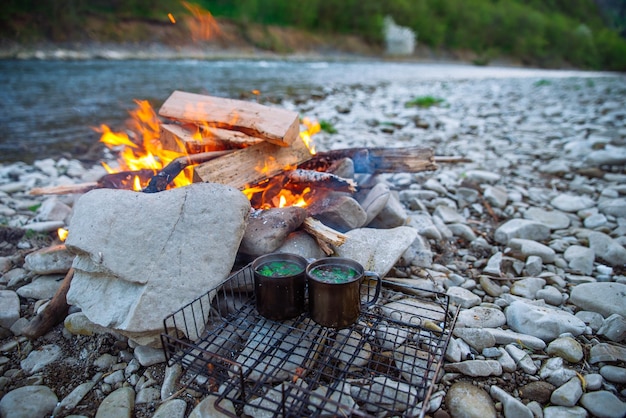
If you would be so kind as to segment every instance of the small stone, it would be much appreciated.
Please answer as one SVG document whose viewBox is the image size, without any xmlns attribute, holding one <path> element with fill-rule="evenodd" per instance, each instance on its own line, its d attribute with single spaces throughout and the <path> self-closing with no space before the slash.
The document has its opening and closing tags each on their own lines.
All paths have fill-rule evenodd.
<svg viewBox="0 0 626 418">
<path fill-rule="evenodd" d="M 117 357 L 114 356 L 108 353 L 104 353 L 96 359 L 94 360 L 93 365 L 100 370 L 106 370 L 110 368 L 111 366 L 117 362 Z"/>
<path fill-rule="evenodd" d="M 49 416 L 54 409 L 58 401 L 57 397 L 51 389 L 46 386 L 36 385 L 32 386 L 24 386 L 13 390 L 4 395 L 0 400 L 0 416 L 8 418 L 43 418 Z"/>
<path fill-rule="evenodd" d="M 78 404 L 91 390 L 95 385 L 102 373 L 98 373 L 92 380 L 82 383 L 73 389 L 56 407 L 53 414 L 55 416 L 63 411 L 69 412 L 75 408 Z"/>
<path fill-rule="evenodd" d="M 519 301 L 515 301 L 508 306 L 505 311 L 508 326 L 515 331 L 540 338 L 547 342 L 554 340 L 563 333 L 568 332 L 575 336 L 582 334 L 587 326 L 582 321 L 570 313 L 552 308 L 533 305 Z"/>
<path fill-rule="evenodd" d="M 172 399 L 161 404 L 152 416 L 152 418 L 184 418 L 186 409 L 186 402 L 182 399 Z"/>
<path fill-rule="evenodd" d="M 447 294 L 450 299 L 450 302 L 459 306 L 463 308 L 470 308 L 476 306 L 481 303 L 481 298 L 477 295 L 466 289 L 458 286 L 453 286 L 448 289 Z"/>
<path fill-rule="evenodd" d="M 30 283 L 17 289 L 17 294 L 23 298 L 34 299 L 49 299 L 53 297 L 61 285 L 62 277 L 58 276 L 43 276 L 34 280 Z"/>
<path fill-rule="evenodd" d="M 0 327 L 8 329 L 20 318 L 20 302 L 17 293 L 11 290 L 0 290 Z"/>
<path fill-rule="evenodd" d="M 590 327 L 593 332 L 597 332 L 603 324 L 604 320 L 601 314 L 595 312 L 587 311 L 578 311 L 575 316 L 580 319 L 584 322 Z"/>
<path fill-rule="evenodd" d="M 61 348 L 55 344 L 49 344 L 43 346 L 38 349 L 33 351 L 23 360 L 20 363 L 21 368 L 27 373 L 32 374 L 37 372 L 59 359 L 62 353 Z"/>
<path fill-rule="evenodd" d="M 506 206 L 508 199 L 508 195 L 506 189 L 496 186 L 487 186 L 484 190 L 483 195 L 486 201 L 490 203 L 493 207 L 502 208 Z"/>
<path fill-rule="evenodd" d="M 622 266 L 626 264 L 626 249 L 616 240 L 601 232 L 591 232 L 588 236 L 590 249 L 593 250 L 597 258 L 603 260 L 613 267 Z"/>
<path fill-rule="evenodd" d="M 590 350 L 589 360 L 590 364 L 595 364 L 601 362 L 615 362 L 619 361 L 626 362 L 626 348 L 621 347 L 616 345 L 605 343 L 598 343 L 600 344 L 593 345 Z"/>
<path fill-rule="evenodd" d="M 603 379 L 602 375 L 598 373 L 592 373 L 584 376 L 585 382 L 585 386 L 588 391 L 593 391 L 598 390 L 602 387 Z"/>
<path fill-rule="evenodd" d="M 600 375 L 610 382 L 618 384 L 626 384 L 626 368 L 610 365 L 606 365 L 600 368 Z"/>
<path fill-rule="evenodd" d="M 498 387 L 493 384 L 490 389 L 490 393 L 493 398 L 502 402 L 503 406 L 504 414 L 506 417 L 533 418 L 533 414 L 523 403 L 512 396 L 505 391 Z"/>
<path fill-rule="evenodd" d="M 553 286 L 547 286 L 542 289 L 538 290 L 535 296 L 536 299 L 543 299 L 547 303 L 554 306 L 559 306 L 563 301 L 563 296 L 561 292 L 557 288 Z"/>
<path fill-rule="evenodd" d="M 485 390 L 468 382 L 457 382 L 452 385 L 447 392 L 445 402 L 447 408 L 451 416 L 455 418 L 494 418 L 497 416 L 494 404 L 489 395 Z"/>
<path fill-rule="evenodd" d="M 492 184 L 498 182 L 502 177 L 498 174 L 490 171 L 482 170 L 469 170 L 465 173 L 468 179 L 473 180 L 479 183 L 487 183 Z"/>
<path fill-rule="evenodd" d="M 140 404 L 153 402 L 160 399 L 160 389 L 153 387 L 149 387 L 143 388 L 137 393 L 135 400 L 135 404 Z"/>
<path fill-rule="evenodd" d="M 456 327 L 454 331 L 454 335 L 462 339 L 472 347 L 478 352 L 480 352 L 486 348 L 496 346 L 495 337 L 487 332 L 479 328 L 460 328 Z"/>
<path fill-rule="evenodd" d="M 504 372 L 515 372 L 517 369 L 517 365 L 515 361 L 503 347 L 498 347 L 500 354 L 497 360 L 501 365 Z"/>
<path fill-rule="evenodd" d="M 508 344 L 505 348 L 508 353 L 522 370 L 528 374 L 532 375 L 536 374 L 538 368 L 537 367 L 530 356 L 526 351 L 520 349 L 516 346 L 512 344 Z"/>
<path fill-rule="evenodd" d="M 535 221 L 540 222 L 544 224 L 553 230 L 566 229 L 570 224 L 570 219 L 565 213 L 558 211 L 549 211 L 539 208 L 533 207 L 524 212 L 524 218 Z"/>
<path fill-rule="evenodd" d="M 618 342 L 622 342 L 626 340 L 626 319 L 620 315 L 616 314 L 613 314 L 606 318 L 603 322 L 599 330 L 597 331 L 598 335 L 603 336 L 612 341 Z"/>
<path fill-rule="evenodd" d="M 465 223 L 467 220 L 452 207 L 443 205 L 438 205 L 433 214 L 433 216 L 439 217 L 445 224 L 458 223 Z"/>
<path fill-rule="evenodd" d="M 571 363 L 577 363 L 582 360 L 584 355 L 582 347 L 573 337 L 559 337 L 551 342 L 548 346 L 546 351 L 549 355 L 558 356 Z"/>
<path fill-rule="evenodd" d="M 161 400 L 166 400 L 175 393 L 177 383 L 183 372 L 182 367 L 179 363 L 175 363 L 171 366 L 167 366 L 165 369 L 165 373 L 162 384 L 161 389 Z"/>
<path fill-rule="evenodd" d="M 162 349 L 159 349 L 148 346 L 137 346 L 134 350 L 135 357 L 139 362 L 142 366 L 147 367 L 156 364 L 162 363 L 166 361 L 164 353 Z"/>
<path fill-rule="evenodd" d="M 504 314 L 500 309 L 482 306 L 478 306 L 463 310 L 459 314 L 457 320 L 457 327 L 480 328 L 496 328 L 506 324 L 506 318 Z"/>
<path fill-rule="evenodd" d="M 525 219 L 511 219 L 502 225 L 495 231 L 494 236 L 496 242 L 503 244 L 508 244 L 513 238 L 529 239 L 538 241 L 542 241 L 548 239 L 550 234 L 550 229 L 545 224 Z"/>
<path fill-rule="evenodd" d="M 483 273 L 486 274 L 497 277 L 500 277 L 502 274 L 502 264 L 503 256 L 502 252 L 497 252 L 490 257 L 486 266 L 483 270 Z"/>
<path fill-rule="evenodd" d="M 555 208 L 564 212 L 577 212 L 581 210 L 587 209 L 595 206 L 595 202 L 590 198 L 585 196 L 581 196 L 565 194 L 561 194 L 553 199 L 550 203 Z"/>
<path fill-rule="evenodd" d="M 226 400 L 219 403 L 220 408 L 226 409 L 229 414 L 223 413 L 215 409 L 215 404 L 218 398 L 214 395 L 210 395 L 206 397 L 198 404 L 195 407 L 189 415 L 188 418 L 225 418 L 237 415 L 234 407 L 231 401 Z M 258 414 L 259 418 L 262 417 Z"/>
<path fill-rule="evenodd" d="M 69 252 L 64 244 L 59 244 L 61 245 L 52 246 L 41 249 L 26 255 L 25 260 L 24 267 L 29 270 L 37 274 L 53 274 L 60 273 L 65 274 L 71 268 L 75 255 Z"/>
<path fill-rule="evenodd" d="M 492 334 L 496 339 L 496 343 L 498 344 L 521 343 L 523 346 L 528 347 L 534 350 L 542 350 L 546 347 L 546 343 L 539 338 L 521 333 L 510 331 L 512 330 L 492 329 L 486 329 L 486 331 Z"/>
<path fill-rule="evenodd" d="M 135 393 L 133 389 L 129 387 L 122 387 L 109 394 L 100 404 L 96 413 L 95 418 L 131 418 L 134 409 Z"/>
<path fill-rule="evenodd" d="M 545 361 L 540 370 L 539 374 L 540 378 L 556 386 L 561 386 L 571 379 L 577 376 L 575 371 L 565 367 L 564 368 L 563 359 L 559 357 L 554 357 Z"/>
<path fill-rule="evenodd" d="M 273 252 L 283 244 L 289 234 L 301 225 L 307 215 L 303 208 L 295 207 L 277 208 L 273 208 L 265 210 L 260 210 L 251 212 L 239 249 L 240 252 L 253 256 L 259 256 Z"/>
<path fill-rule="evenodd" d="M 359 202 L 362 207 L 365 211 L 367 215 L 365 225 L 369 224 L 382 210 L 386 205 L 390 195 L 390 191 L 389 187 L 386 183 L 380 182 L 373 187 L 363 200 Z"/>
<path fill-rule="evenodd" d="M 481 275 L 479 281 L 481 288 L 489 295 L 493 297 L 497 297 L 501 295 L 503 291 L 502 287 L 493 280 L 486 276 Z"/>
<path fill-rule="evenodd" d="M 386 204 L 380 212 L 376 215 L 372 221 L 366 225 L 370 228 L 390 229 L 403 226 L 408 223 L 408 215 L 404 207 L 393 192 L 389 197 Z M 357 226 L 365 225 L 365 218 L 362 224 Z"/>
<path fill-rule="evenodd" d="M 544 279 L 536 277 L 531 277 L 523 279 L 514 282 L 511 288 L 510 292 L 511 294 L 523 297 L 527 299 L 535 299 L 536 293 L 544 287 L 546 283 Z"/>
<path fill-rule="evenodd" d="M 469 242 L 474 241 L 477 237 L 472 228 L 467 225 L 463 223 L 453 223 L 448 225 L 448 227 L 454 236 L 461 238 Z"/>
<path fill-rule="evenodd" d="M 543 409 L 543 418 L 588 418 L 588 413 L 584 408 L 577 406 L 570 407 L 556 406 L 549 406 Z"/>
<path fill-rule="evenodd" d="M 568 407 L 576 405 L 583 393 L 582 386 L 579 377 L 574 377 L 564 384 L 556 389 L 552 394 L 550 398 L 550 402 L 555 405 L 562 406 L 568 406 Z"/>
<path fill-rule="evenodd" d="M 607 391 L 597 391 L 593 392 L 590 392 L 583 394 L 580 400 L 581 405 L 594 416 L 606 418 L 623 418 L 626 414 L 626 403 L 621 401 L 619 398 L 612 393 Z"/>
<path fill-rule="evenodd" d="M 445 370 L 451 372 L 456 372 L 461 373 L 467 376 L 475 377 L 498 376 L 502 375 L 502 366 L 498 361 L 492 360 L 470 360 L 457 363 L 445 364 Z"/>
<path fill-rule="evenodd" d="M 526 399 L 539 402 L 539 403 L 544 404 L 548 402 L 552 393 L 555 389 L 555 386 L 547 382 L 543 381 L 533 381 L 521 387 L 519 391 L 521 399 Z"/>
<path fill-rule="evenodd" d="M 591 249 L 586 247 L 575 245 L 568 247 L 564 254 L 564 258 L 569 262 L 569 266 L 572 270 L 589 276 L 593 271 L 593 266 L 595 258 L 595 252 Z"/>
<path fill-rule="evenodd" d="M 583 309 L 599 313 L 606 318 L 613 314 L 618 314 L 626 318 L 626 303 L 623 302 L 626 300 L 626 284 L 607 282 L 598 282 L 594 283 L 587 283 L 579 284 L 571 290 L 569 302 Z"/>
</svg>

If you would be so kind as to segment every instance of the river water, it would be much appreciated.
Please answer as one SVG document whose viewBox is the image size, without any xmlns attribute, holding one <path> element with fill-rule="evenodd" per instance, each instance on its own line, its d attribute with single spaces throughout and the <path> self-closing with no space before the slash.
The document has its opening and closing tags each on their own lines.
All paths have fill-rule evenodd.
<svg viewBox="0 0 626 418">
<path fill-rule="evenodd" d="M 538 78 L 611 76 L 606 73 L 487 67 L 447 64 L 399 63 L 375 61 L 289 61 L 235 60 L 213 61 L 187 60 L 174 61 L 166 60 L 111 61 L 99 60 L 71 61 L 18 61 L 0 61 L 0 162 L 24 161 L 29 163 L 33 160 L 64 155 L 78 158 L 97 142 L 99 134 L 92 129 L 103 123 L 119 129 L 128 116 L 128 111 L 135 107 L 134 99 L 147 100 L 157 109 L 174 90 L 179 90 L 225 97 L 238 98 L 244 93 L 256 90 L 272 96 L 306 94 L 326 88 L 339 88 L 350 85 L 377 85 L 383 83 L 401 83 L 407 87 L 436 80 L 534 77 Z"/>
</svg>

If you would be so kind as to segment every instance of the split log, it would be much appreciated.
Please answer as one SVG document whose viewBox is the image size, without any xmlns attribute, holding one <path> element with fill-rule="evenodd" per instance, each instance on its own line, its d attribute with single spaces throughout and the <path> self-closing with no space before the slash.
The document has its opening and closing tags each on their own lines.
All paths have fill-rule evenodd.
<svg viewBox="0 0 626 418">
<path fill-rule="evenodd" d="M 355 181 L 351 179 L 346 179 L 330 173 L 311 170 L 295 169 L 285 173 L 288 182 L 293 185 L 309 185 L 313 188 L 324 188 L 338 191 L 354 193 L 357 189 L 357 185 Z"/>
<path fill-rule="evenodd" d="M 222 150 L 236 148 L 242 148 L 260 143 L 262 139 L 250 136 L 238 131 L 201 126 L 191 125 L 185 126 L 174 124 L 162 124 L 159 140 L 164 150 L 193 154 L 210 151 Z"/>
<path fill-rule="evenodd" d="M 327 255 L 331 255 L 334 251 L 330 245 L 339 246 L 344 244 L 347 239 L 347 236 L 325 225 L 321 222 L 311 217 L 306 217 L 302 225 L 304 230 L 310 234 L 316 241 L 322 250 Z"/>
<path fill-rule="evenodd" d="M 334 150 L 323 152 L 319 152 L 312 158 L 308 161 L 298 166 L 298 168 L 324 171 L 335 161 L 344 158 L 351 158 L 354 163 L 354 169 L 356 173 L 366 173 L 371 174 L 404 172 L 412 173 L 435 170 L 437 169 L 432 149 L 428 148 L 413 147 L 397 148 L 382 147 L 378 148 L 351 148 Z"/>
<path fill-rule="evenodd" d="M 252 102 L 196 94 L 179 91 L 175 91 L 164 103 L 158 112 L 160 116 L 201 125 L 238 131 L 250 136 L 259 138 L 280 146 L 289 146 L 299 137 L 299 115 L 295 112 L 285 109 L 271 107 Z"/>
<path fill-rule="evenodd" d="M 294 168 L 312 157 L 303 141 L 297 140 L 289 147 L 284 147 L 265 142 L 238 150 L 222 157 L 199 165 L 194 170 L 194 181 L 213 182 L 232 186 L 241 190 L 274 176 L 282 171 Z"/>
<path fill-rule="evenodd" d="M 69 311 L 69 307 L 66 298 L 74 273 L 74 269 L 70 268 L 56 293 L 43 311 L 35 316 L 28 325 L 22 330 L 22 334 L 28 338 L 35 339 L 46 334 L 55 326 L 64 321 Z"/>
</svg>

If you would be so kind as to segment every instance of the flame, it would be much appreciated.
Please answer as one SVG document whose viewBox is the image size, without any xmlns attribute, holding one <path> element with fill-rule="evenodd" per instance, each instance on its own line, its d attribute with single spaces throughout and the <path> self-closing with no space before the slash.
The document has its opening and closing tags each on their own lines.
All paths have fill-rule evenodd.
<svg viewBox="0 0 626 418">
<path fill-rule="evenodd" d="M 129 112 L 131 117 L 130 124 L 130 133 L 114 132 L 106 125 L 102 125 L 95 130 L 102 133 L 100 140 L 110 149 L 118 151 L 118 161 L 119 167 L 114 169 L 105 163 L 102 164 L 109 174 L 124 171 L 136 171 L 144 169 L 151 169 L 155 174 L 173 160 L 187 154 L 163 149 L 160 142 L 160 122 L 149 102 L 136 100 L 137 108 Z M 192 183 L 193 176 L 192 167 L 187 167 L 173 182 L 173 187 L 181 187 Z M 129 189 L 140 191 L 147 185 L 149 179 L 141 180 L 139 176 L 134 176 L 132 184 L 128 185 Z"/>
<path fill-rule="evenodd" d="M 312 140 L 312 136 L 318 133 L 321 129 L 319 122 L 315 120 L 315 122 L 307 117 L 304 117 L 301 122 L 306 126 L 306 129 L 300 132 L 300 138 L 302 139 L 312 155 L 316 154 L 315 146 Z"/>
<path fill-rule="evenodd" d="M 172 13 L 168 13 L 167 15 L 172 24 L 176 24 L 176 20 Z"/>
<path fill-rule="evenodd" d="M 191 12 L 193 19 L 188 22 L 188 23 L 192 38 L 195 41 L 205 41 L 221 34 L 221 31 L 217 22 L 210 12 L 197 5 L 182 1 L 182 5 Z"/>
<path fill-rule="evenodd" d="M 69 232 L 67 229 L 63 228 L 58 228 L 57 231 L 58 236 L 61 242 L 63 242 L 65 241 L 67 237 Z"/>
</svg>

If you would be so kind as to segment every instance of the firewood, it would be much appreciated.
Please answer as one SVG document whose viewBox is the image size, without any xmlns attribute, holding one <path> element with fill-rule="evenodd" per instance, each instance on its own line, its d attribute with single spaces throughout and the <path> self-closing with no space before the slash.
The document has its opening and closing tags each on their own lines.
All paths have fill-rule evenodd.
<svg viewBox="0 0 626 418">
<path fill-rule="evenodd" d="M 434 161 L 433 150 L 429 148 L 412 147 L 398 148 L 383 147 L 379 148 L 351 148 L 334 150 L 323 152 L 319 152 L 310 160 L 302 164 L 297 168 L 319 170 L 324 171 L 335 161 L 342 158 L 351 158 L 354 163 L 354 168 L 356 173 L 367 173 L 371 174 L 404 172 L 413 173 L 425 171 L 436 170 L 437 166 Z"/>
<path fill-rule="evenodd" d="M 222 157 L 199 165 L 194 170 L 194 181 L 213 182 L 228 185 L 242 190 L 263 180 L 274 176 L 282 171 L 292 169 L 312 157 L 303 141 L 297 140 L 289 147 L 283 147 L 265 142 L 238 150 Z"/>
<path fill-rule="evenodd" d="M 315 238 L 320 246 L 328 256 L 333 252 L 329 245 L 340 246 L 344 244 L 347 238 L 347 236 L 325 225 L 321 222 L 311 217 L 307 217 L 303 223 L 303 229 Z M 323 248 L 327 248 L 330 252 L 328 252 Z"/>
<path fill-rule="evenodd" d="M 163 149 L 179 152 L 185 152 L 191 154 L 204 152 L 237 148 L 242 148 L 262 142 L 263 140 L 259 138 L 255 138 L 238 131 L 203 126 L 199 126 L 188 124 L 185 126 L 174 124 L 161 124 L 160 140 Z"/>
<path fill-rule="evenodd" d="M 195 94 L 179 91 L 175 91 L 165 102 L 159 110 L 159 115 L 181 121 L 238 131 L 250 136 L 259 138 L 280 146 L 289 146 L 299 137 L 299 115 L 295 112 L 285 109 L 271 107 L 252 102 Z"/>
<path fill-rule="evenodd" d="M 147 187 L 143 189 L 143 192 L 148 193 L 153 193 L 165 190 L 178 174 L 188 166 L 206 162 L 233 152 L 232 150 L 225 150 L 223 151 L 218 151 L 206 152 L 177 158 L 173 160 L 165 167 L 155 175 L 151 179 Z"/>
<path fill-rule="evenodd" d="M 289 183 L 293 184 L 310 185 L 315 188 L 324 188 L 331 189 L 335 191 L 341 191 L 353 193 L 357 191 L 357 185 L 355 181 L 351 179 L 346 179 L 330 173 L 311 170 L 296 169 L 286 172 L 286 176 Z"/>
<path fill-rule="evenodd" d="M 35 316 L 27 326 L 22 330 L 22 334 L 28 338 L 32 339 L 36 339 L 50 331 L 53 327 L 62 322 L 68 314 L 69 308 L 66 298 L 74 273 L 74 269 L 70 268 L 63 280 L 59 288 L 51 300 L 43 311 Z"/>
<path fill-rule="evenodd" d="M 68 185 L 54 186 L 39 188 L 35 188 L 31 189 L 29 193 L 32 195 L 55 195 L 78 194 L 82 194 L 94 189 L 99 188 L 98 182 L 86 182 L 84 183 L 74 184 Z"/>
</svg>

